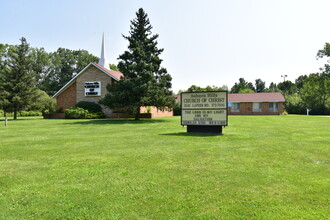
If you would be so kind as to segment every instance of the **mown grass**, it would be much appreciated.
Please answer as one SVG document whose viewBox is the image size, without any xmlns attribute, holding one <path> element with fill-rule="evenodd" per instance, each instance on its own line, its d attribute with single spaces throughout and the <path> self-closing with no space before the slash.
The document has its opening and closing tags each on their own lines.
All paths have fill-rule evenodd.
<svg viewBox="0 0 330 220">
<path fill-rule="evenodd" d="M 329 175 L 330 117 L 304 116 L 229 116 L 229 126 L 224 129 L 224 135 L 186 134 L 186 128 L 180 126 L 180 117 L 163 118 L 139 121 L 102 119 L 98 120 L 44 120 L 39 117 L 21 118 L 16 121 L 9 121 L 9 127 L 3 127 L 4 121 L 0 122 L 0 219 L 210 219 L 214 218 L 233 219 L 325 219 L 330 216 L 329 203 L 330 180 Z"/>
</svg>

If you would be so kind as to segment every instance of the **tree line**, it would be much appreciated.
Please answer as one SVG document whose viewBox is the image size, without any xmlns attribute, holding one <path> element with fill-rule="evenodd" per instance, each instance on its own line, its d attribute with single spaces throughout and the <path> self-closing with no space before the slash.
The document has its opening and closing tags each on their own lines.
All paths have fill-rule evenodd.
<svg viewBox="0 0 330 220">
<path fill-rule="evenodd" d="M 235 83 L 231 90 L 232 93 L 263 92 L 281 92 L 284 96 L 286 100 L 285 108 L 288 113 L 295 114 L 305 114 L 307 109 L 311 109 L 311 114 L 330 114 L 330 77 L 329 68 L 322 68 L 320 73 L 312 73 L 308 75 L 301 75 L 293 82 L 289 80 L 286 80 L 277 84 L 272 82 L 267 89 L 265 86 L 265 82 L 260 79 L 255 80 L 255 86 L 251 82 L 247 82 L 242 78 L 239 79 L 239 83 Z M 324 66 L 327 67 L 327 64 Z"/>
<path fill-rule="evenodd" d="M 183 91 L 185 92 L 217 91 L 228 91 L 231 93 L 249 93 L 272 92 L 281 92 L 286 99 L 285 108 L 288 113 L 295 114 L 306 114 L 306 109 L 311 109 L 311 114 L 330 114 L 330 60 L 323 66 L 325 67 L 320 68 L 320 72 L 307 75 L 301 75 L 293 82 L 289 80 L 285 80 L 277 84 L 272 81 L 267 88 L 266 86 L 266 82 L 261 79 L 256 79 L 254 83 L 246 81 L 244 78 L 240 78 L 229 90 L 227 86 L 218 87 L 216 86 L 208 86 L 204 88 L 199 86 L 193 85 L 186 90 Z M 330 57 L 330 44 L 325 42 L 324 48 L 317 52 L 317 59 L 326 57 Z M 179 93 L 183 92 L 180 89 Z"/>
<path fill-rule="evenodd" d="M 9 74 L 14 72 L 13 68 L 8 72 L 8 67 L 15 65 L 12 61 L 20 62 L 19 60 L 24 60 L 27 71 L 32 77 L 36 87 L 44 91 L 49 95 L 53 95 L 73 77 L 83 69 L 89 62 L 96 62 L 100 59 L 85 50 L 72 50 L 64 48 L 59 48 L 54 52 L 47 52 L 42 48 L 34 48 L 29 45 L 24 37 L 21 37 L 21 45 L 16 45 L 0 44 L 0 53 L 1 65 L 2 67 L 7 66 L 7 69 L 2 69 L 2 74 Z M 19 48 L 25 48 L 25 51 L 19 50 Z M 17 61 L 16 59 L 17 55 L 21 57 Z"/>
<path fill-rule="evenodd" d="M 42 48 L 34 48 L 29 45 L 24 37 L 21 37 L 19 45 L 0 44 L 0 108 L 5 112 L 13 112 L 15 120 L 17 117 L 17 112 L 24 110 L 55 111 L 55 101 L 50 97 L 54 94 L 89 63 L 98 61 L 98 57 L 91 54 L 84 50 L 73 50 L 61 48 L 54 52 L 47 52 Z"/>
</svg>

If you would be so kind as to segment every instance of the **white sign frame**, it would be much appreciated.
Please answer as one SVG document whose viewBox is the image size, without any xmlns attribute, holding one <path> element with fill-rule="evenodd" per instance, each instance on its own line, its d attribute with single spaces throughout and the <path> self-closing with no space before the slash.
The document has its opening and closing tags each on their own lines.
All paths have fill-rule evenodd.
<svg viewBox="0 0 330 220">
<path fill-rule="evenodd" d="M 101 82 L 99 81 L 88 81 L 90 82 L 85 82 L 85 84 L 84 95 L 88 97 L 89 96 L 101 96 Z"/>
<path fill-rule="evenodd" d="M 184 92 L 180 94 L 181 102 L 181 125 L 204 126 L 228 126 L 228 91 L 212 91 L 210 92 Z"/>
</svg>

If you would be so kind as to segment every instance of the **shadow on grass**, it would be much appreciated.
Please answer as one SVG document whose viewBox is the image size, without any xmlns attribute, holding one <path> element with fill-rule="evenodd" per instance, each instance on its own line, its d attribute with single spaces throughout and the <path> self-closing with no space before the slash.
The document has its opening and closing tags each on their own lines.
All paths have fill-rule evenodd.
<svg viewBox="0 0 330 220">
<path fill-rule="evenodd" d="M 116 124 L 148 124 L 161 123 L 166 122 L 166 120 L 158 119 L 142 119 L 138 120 L 130 119 L 92 119 L 87 121 L 85 120 L 79 121 L 81 120 L 75 119 L 67 119 L 64 124 L 71 124 L 92 125 L 92 124 L 96 125 L 105 124 L 103 125 Z"/>
<path fill-rule="evenodd" d="M 159 135 L 170 136 L 174 136 L 185 137 L 183 136 L 192 137 L 210 137 L 219 136 L 223 136 L 223 134 L 206 133 L 192 133 L 182 132 L 179 132 L 175 133 L 169 133 L 161 134 Z"/>
</svg>

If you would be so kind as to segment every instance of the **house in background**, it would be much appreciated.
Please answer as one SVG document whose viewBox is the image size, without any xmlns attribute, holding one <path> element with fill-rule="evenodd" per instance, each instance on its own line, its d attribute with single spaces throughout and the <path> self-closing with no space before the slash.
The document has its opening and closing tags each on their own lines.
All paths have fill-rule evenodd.
<svg viewBox="0 0 330 220">
<path fill-rule="evenodd" d="M 283 96 L 279 91 L 274 93 L 232 93 L 228 94 L 228 100 L 229 104 L 228 113 L 230 115 L 278 115 L 283 113 L 284 109 L 285 98 Z"/>
<path fill-rule="evenodd" d="M 106 88 L 108 84 L 112 84 L 119 80 L 124 75 L 117 71 L 111 70 L 109 64 L 106 59 L 104 39 L 103 35 L 101 53 L 101 57 L 98 64 L 94 63 L 90 63 L 81 71 L 57 92 L 52 98 L 56 98 L 57 104 L 57 109 L 61 109 L 65 111 L 67 109 L 75 106 L 78 102 L 82 101 L 97 102 L 106 95 L 107 91 L 108 92 Z M 153 118 L 158 117 L 172 116 L 173 112 L 170 110 L 161 111 L 154 107 L 141 107 L 140 112 L 143 113 L 151 113 L 149 117 Z M 103 111 L 107 117 L 123 118 L 132 117 L 132 115 L 128 115 L 123 112 L 113 112 L 113 110 L 101 105 Z"/>
</svg>

